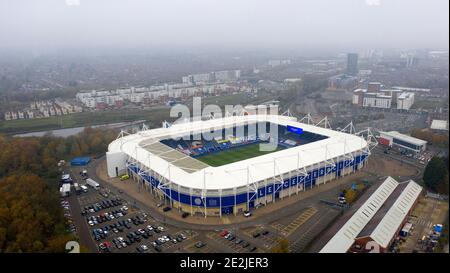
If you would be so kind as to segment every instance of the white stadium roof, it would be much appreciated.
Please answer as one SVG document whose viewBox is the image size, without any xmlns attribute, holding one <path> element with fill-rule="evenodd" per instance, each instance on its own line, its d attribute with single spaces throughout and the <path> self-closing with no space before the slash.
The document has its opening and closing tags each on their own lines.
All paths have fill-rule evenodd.
<svg viewBox="0 0 450 273">
<path fill-rule="evenodd" d="M 422 187 L 412 180 L 400 183 L 391 177 L 388 177 L 379 187 L 328 242 L 321 250 L 320 253 L 344 253 L 348 251 L 357 238 L 368 236 L 381 246 L 386 248 L 406 216 L 421 192 Z M 389 210 L 383 212 L 382 207 Z M 376 215 L 380 210 L 382 215 Z M 391 199 L 392 204 L 386 200 Z"/>
<path fill-rule="evenodd" d="M 350 153 L 362 150 L 368 147 L 368 143 L 362 137 L 298 122 L 296 118 L 276 115 L 248 115 L 246 116 L 233 116 L 217 119 L 203 120 L 174 124 L 168 128 L 161 128 L 142 131 L 138 133 L 121 137 L 111 143 L 108 148 L 108 153 L 122 152 L 138 161 L 178 185 L 191 188 L 217 190 L 245 186 L 249 184 L 293 171 Z M 256 122 L 269 122 L 285 126 L 289 125 L 302 128 L 307 131 L 329 137 L 328 138 L 314 142 L 240 161 L 216 167 L 209 166 L 199 161 L 158 142 L 160 140 L 208 130 L 254 123 Z"/>
</svg>

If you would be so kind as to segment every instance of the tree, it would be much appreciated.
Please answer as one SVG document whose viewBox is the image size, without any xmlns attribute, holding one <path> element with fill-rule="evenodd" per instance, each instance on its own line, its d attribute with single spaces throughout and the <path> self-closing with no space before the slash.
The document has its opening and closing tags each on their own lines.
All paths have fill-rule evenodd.
<svg viewBox="0 0 450 273">
<path fill-rule="evenodd" d="M 356 198 L 356 194 L 357 195 L 356 191 L 352 189 L 348 189 L 350 190 L 346 190 L 345 195 L 346 200 L 348 203 L 352 203 Z"/>
<path fill-rule="evenodd" d="M 272 248 L 272 253 L 288 253 L 289 251 L 289 241 L 286 239 L 284 238 L 279 240 L 278 245 Z"/>
<path fill-rule="evenodd" d="M 437 157 L 433 157 L 429 162 L 426 167 L 424 173 L 423 178 L 425 185 L 428 189 L 432 191 L 441 193 L 448 194 L 449 179 L 448 175 L 449 175 L 447 166 L 444 158 Z"/>
<path fill-rule="evenodd" d="M 65 234 L 65 226 L 63 214 L 58 202 L 58 196 L 56 192 L 51 189 L 43 179 L 35 175 L 29 174 L 25 174 L 20 176 L 14 175 L 8 176 L 0 180 L 0 252 L 61 252 L 65 250 L 63 245 L 50 243 L 58 240 L 61 236 L 66 237 L 70 235 Z"/>
</svg>

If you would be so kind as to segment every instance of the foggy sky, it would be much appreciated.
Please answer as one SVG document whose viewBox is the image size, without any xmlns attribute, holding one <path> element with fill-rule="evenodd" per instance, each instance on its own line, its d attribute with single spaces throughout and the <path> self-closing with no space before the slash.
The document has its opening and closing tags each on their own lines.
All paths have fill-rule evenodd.
<svg viewBox="0 0 450 273">
<path fill-rule="evenodd" d="M 367 47 L 372 48 L 418 48 L 423 47 L 448 49 L 449 0 L 443 0 L 0 0 L 0 47 L 84 47 L 107 46 L 111 47 L 148 46 L 197 46 L 266 47 L 289 46 L 296 47 L 333 46 L 353 48 Z"/>
</svg>

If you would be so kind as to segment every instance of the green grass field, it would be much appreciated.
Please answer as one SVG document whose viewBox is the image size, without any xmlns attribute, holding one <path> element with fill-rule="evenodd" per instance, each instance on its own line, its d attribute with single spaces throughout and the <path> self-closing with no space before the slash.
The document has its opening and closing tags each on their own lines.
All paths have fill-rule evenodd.
<svg viewBox="0 0 450 273">
<path fill-rule="evenodd" d="M 272 151 L 259 151 L 259 144 L 252 144 L 238 148 L 232 149 L 218 153 L 209 154 L 204 156 L 198 157 L 196 159 L 205 163 L 213 167 L 216 167 L 243 160 L 271 153 L 284 149 L 284 148 L 278 146 L 276 150 Z"/>
</svg>

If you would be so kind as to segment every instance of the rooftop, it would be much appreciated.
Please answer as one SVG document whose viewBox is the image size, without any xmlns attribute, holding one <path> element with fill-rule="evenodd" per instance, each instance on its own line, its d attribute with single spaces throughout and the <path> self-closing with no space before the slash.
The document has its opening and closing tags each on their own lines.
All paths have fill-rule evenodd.
<svg viewBox="0 0 450 273">
<path fill-rule="evenodd" d="M 412 180 L 400 183 L 391 177 L 388 177 L 367 200 L 330 240 L 322 249 L 321 253 L 346 253 L 354 243 L 357 238 L 369 236 L 381 246 L 386 248 L 417 199 L 422 189 L 422 187 Z"/>
<path fill-rule="evenodd" d="M 382 134 L 396 138 L 413 144 L 418 145 L 424 145 L 428 142 L 414 137 L 399 133 L 398 131 L 392 131 L 386 132 L 380 131 L 380 134 Z"/>
<path fill-rule="evenodd" d="M 434 130 L 444 130 L 448 131 L 449 129 L 449 124 L 447 120 L 433 120 L 431 125 L 430 128 Z"/>
<path fill-rule="evenodd" d="M 327 160 L 335 158 L 344 154 L 358 151 L 366 148 L 368 144 L 362 137 L 311 125 L 300 123 L 293 117 L 274 115 L 248 115 L 246 116 L 233 116 L 217 119 L 204 120 L 175 124 L 168 128 L 160 128 L 143 131 L 135 134 L 125 136 L 114 141 L 108 146 L 108 153 L 122 152 L 136 159 L 144 165 L 180 186 L 201 189 L 229 189 L 272 178 L 276 175 L 285 174 Z M 314 142 L 216 167 L 209 166 L 199 161 L 160 143 L 161 139 L 208 131 L 208 130 L 248 124 L 256 122 L 268 122 L 285 126 L 299 127 L 307 131 L 328 137 L 328 138 Z"/>
</svg>

